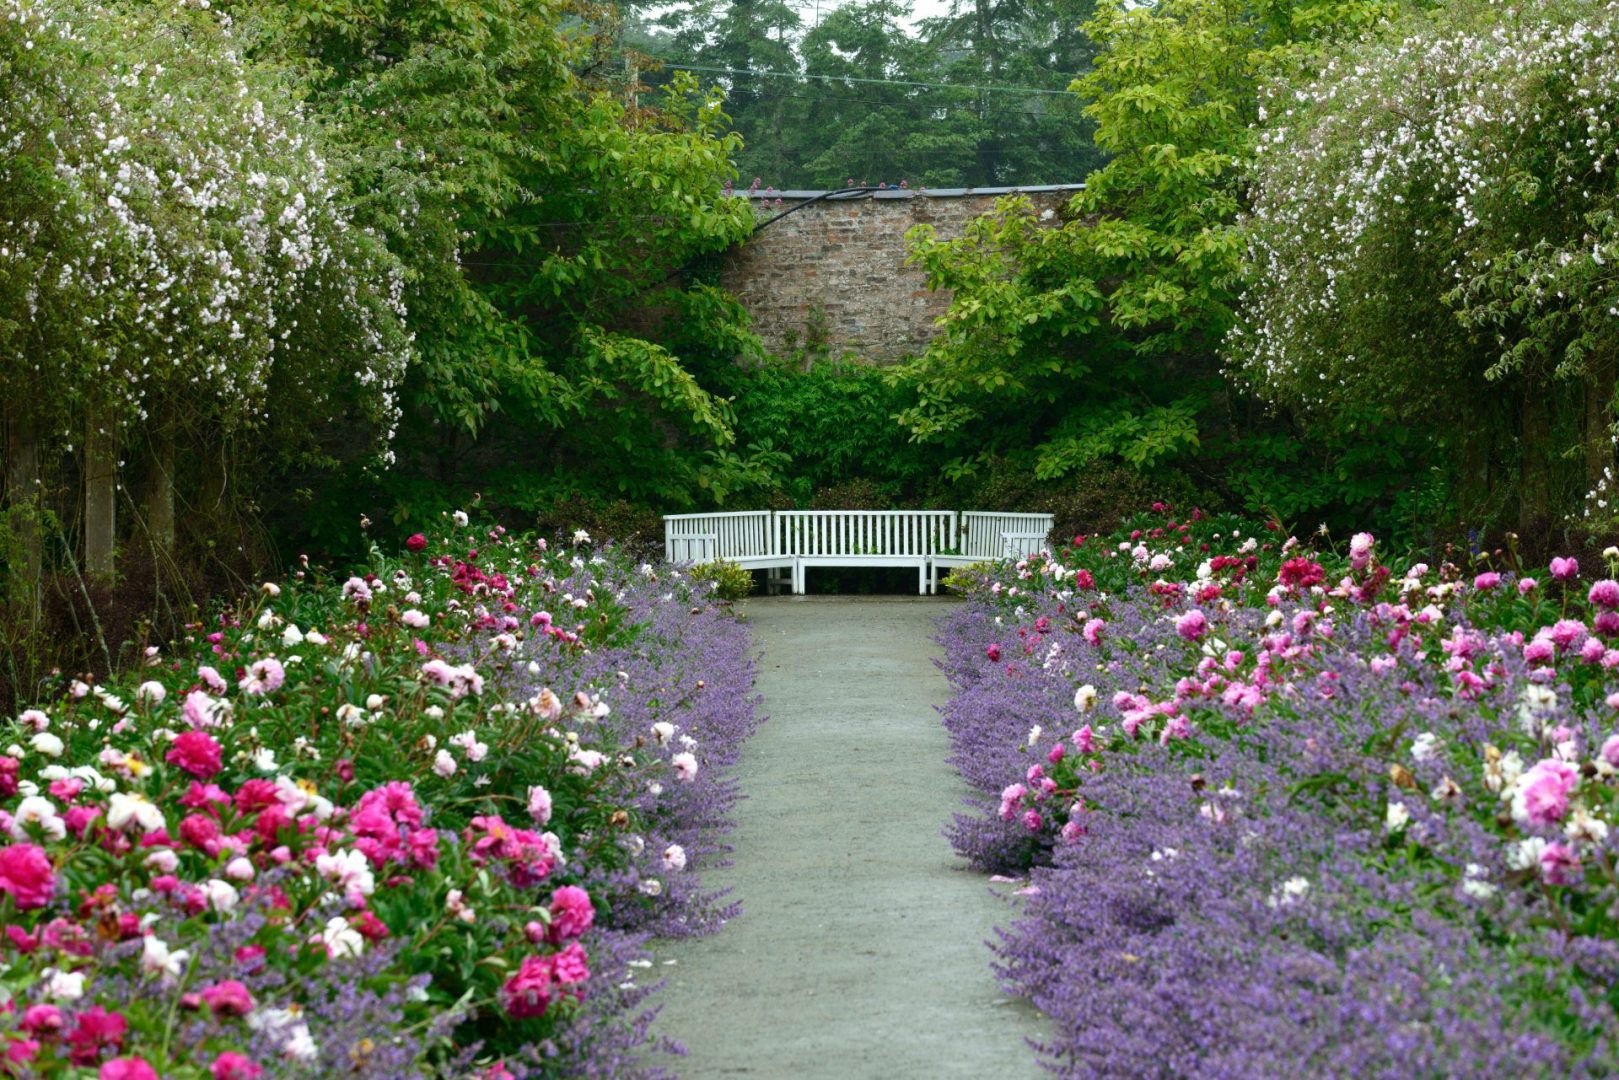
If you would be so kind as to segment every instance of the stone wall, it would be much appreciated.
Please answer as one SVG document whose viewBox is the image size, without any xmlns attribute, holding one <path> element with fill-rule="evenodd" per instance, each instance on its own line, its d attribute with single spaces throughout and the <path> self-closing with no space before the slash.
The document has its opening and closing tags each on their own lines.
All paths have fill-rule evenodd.
<svg viewBox="0 0 1619 1080">
<path fill-rule="evenodd" d="M 765 341 L 781 354 L 807 343 L 835 356 L 851 351 L 866 362 L 891 363 L 920 351 L 934 334 L 934 320 L 947 309 L 950 293 L 928 291 L 922 271 L 905 265 L 905 233 L 916 224 L 931 224 L 942 239 L 960 235 L 967 221 L 992 209 L 996 198 L 1016 192 L 1025 193 L 1040 210 L 1060 208 L 1082 185 L 957 189 L 927 191 L 885 190 L 859 196 L 809 201 L 821 192 L 738 192 L 735 197 L 752 199 L 761 222 L 799 204 L 801 208 L 768 226 L 726 256 L 720 283 L 746 306 Z"/>
</svg>

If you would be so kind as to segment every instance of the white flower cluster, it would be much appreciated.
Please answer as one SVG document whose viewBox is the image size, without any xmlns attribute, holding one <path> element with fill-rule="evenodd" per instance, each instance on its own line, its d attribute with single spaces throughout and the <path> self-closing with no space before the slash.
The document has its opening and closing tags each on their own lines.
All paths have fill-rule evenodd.
<svg viewBox="0 0 1619 1080">
<path fill-rule="evenodd" d="M 1619 227 L 1611 210 L 1619 144 L 1619 4 L 1590 0 L 1572 7 L 1539 1 L 1418 23 L 1403 36 L 1374 37 L 1325 63 L 1317 78 L 1303 85 L 1275 84 L 1263 90 L 1249 234 L 1250 286 L 1225 350 L 1233 371 L 1267 394 L 1321 407 L 1359 388 L 1371 394 L 1402 377 L 1421 390 L 1437 391 L 1444 342 L 1461 330 L 1494 339 L 1498 357 L 1490 377 L 1519 369 L 1527 355 L 1551 354 L 1561 376 L 1579 373 L 1580 335 L 1619 315 L 1611 265 L 1619 256 Z M 1438 324 L 1431 318 L 1440 299 L 1449 309 Z M 1424 295 L 1414 295 L 1416 282 L 1431 282 Z"/>
<path fill-rule="evenodd" d="M 179 408 L 208 402 L 230 422 L 254 423 L 271 413 L 273 370 L 301 395 L 323 400 L 352 385 L 391 436 L 398 412 L 393 395 L 409 356 L 402 273 L 378 238 L 352 225 L 341 186 L 320 151 L 320 128 L 265 69 L 244 62 L 227 18 L 205 10 L 117 12 L 45 0 L 0 0 L 0 282 L 26 282 L 24 295 L 0 295 L 0 302 L 30 316 L 32 335 L 0 336 L 0 368 L 52 379 L 53 392 L 116 418 L 144 419 L 154 407 Z"/>
</svg>

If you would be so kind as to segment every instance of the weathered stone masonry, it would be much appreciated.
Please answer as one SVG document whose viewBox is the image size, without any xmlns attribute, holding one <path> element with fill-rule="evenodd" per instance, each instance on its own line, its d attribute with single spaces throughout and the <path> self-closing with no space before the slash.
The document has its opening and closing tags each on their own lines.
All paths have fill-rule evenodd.
<svg viewBox="0 0 1619 1080">
<path fill-rule="evenodd" d="M 968 221 L 991 210 L 996 198 L 1013 193 L 1025 193 L 1039 210 L 1058 209 L 1083 186 L 1076 184 L 1021 188 L 983 188 L 925 191 L 885 190 L 858 197 L 808 202 L 821 191 L 737 192 L 736 197 L 751 198 L 761 222 L 797 204 L 809 204 L 767 227 L 727 255 L 720 282 L 752 313 L 755 327 L 774 350 L 784 353 L 796 346 L 816 345 L 835 356 L 850 351 L 867 362 L 890 363 L 921 350 L 934 333 L 934 321 L 949 305 L 949 292 L 929 292 L 922 271 L 905 265 L 905 233 L 916 224 L 932 224 L 940 238 L 959 237 Z"/>
</svg>

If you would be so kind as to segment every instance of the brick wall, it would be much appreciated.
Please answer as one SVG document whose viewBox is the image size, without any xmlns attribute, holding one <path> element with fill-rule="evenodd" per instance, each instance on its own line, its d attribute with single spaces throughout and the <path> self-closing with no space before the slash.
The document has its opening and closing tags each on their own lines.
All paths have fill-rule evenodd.
<svg viewBox="0 0 1619 1080">
<path fill-rule="evenodd" d="M 747 307 L 766 342 L 779 353 L 819 338 L 833 356 L 851 351 L 867 362 L 891 363 L 921 350 L 934 333 L 934 320 L 948 307 L 949 293 L 928 291 L 921 270 L 905 266 L 905 233 L 916 224 L 931 224 L 942 239 L 958 236 L 968 221 L 992 209 L 996 198 L 1015 192 L 1025 193 L 1039 209 L 1058 208 L 1073 196 L 1080 184 L 1033 188 L 953 189 L 933 192 L 885 191 L 854 199 L 825 200 L 809 204 L 769 226 L 726 255 L 720 283 Z M 819 193 L 791 191 L 766 196 L 738 191 L 737 197 L 752 198 L 761 222 Z"/>
</svg>

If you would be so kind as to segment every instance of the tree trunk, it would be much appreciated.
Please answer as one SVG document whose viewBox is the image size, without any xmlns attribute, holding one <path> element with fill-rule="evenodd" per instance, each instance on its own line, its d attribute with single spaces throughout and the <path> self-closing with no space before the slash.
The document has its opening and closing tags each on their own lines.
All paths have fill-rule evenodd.
<svg viewBox="0 0 1619 1080">
<path fill-rule="evenodd" d="M 148 482 L 145 514 L 148 537 L 159 559 L 166 560 L 172 558 L 175 545 L 175 489 L 174 485 L 175 451 L 174 425 L 168 415 L 160 415 L 151 432 L 151 474 Z"/>
<path fill-rule="evenodd" d="M 26 419 L 14 416 L 7 428 L 5 491 L 8 521 L 18 562 L 8 568 L 7 595 L 29 607 L 31 623 L 38 614 L 42 571 L 42 542 L 39 518 L 40 506 L 40 462 L 39 445 L 31 423 Z"/>
<path fill-rule="evenodd" d="M 1584 469 L 1587 491 L 1594 490 L 1604 480 L 1608 481 L 1606 497 L 1611 505 L 1619 491 L 1614 491 L 1613 479 L 1608 475 L 1615 460 L 1615 450 L 1613 426 L 1614 416 L 1615 366 L 1613 352 L 1605 350 L 1589 359 L 1585 382 L 1584 439 Z"/>
<path fill-rule="evenodd" d="M 1525 377 L 1522 392 L 1519 458 L 1520 466 L 1519 497 L 1519 533 L 1530 545 L 1538 545 L 1546 540 L 1545 533 L 1550 514 L 1550 479 L 1548 473 L 1550 406 L 1547 388 L 1541 380 Z"/>
<path fill-rule="evenodd" d="M 87 425 L 84 459 L 84 549 L 86 569 L 92 579 L 99 582 L 111 580 L 115 570 L 117 460 L 116 438 L 105 415 L 92 417 Z"/>
</svg>

